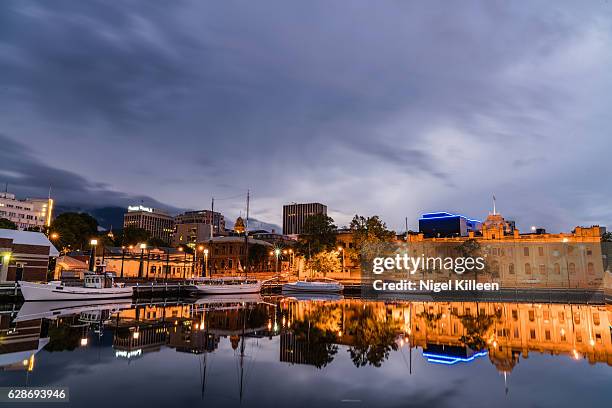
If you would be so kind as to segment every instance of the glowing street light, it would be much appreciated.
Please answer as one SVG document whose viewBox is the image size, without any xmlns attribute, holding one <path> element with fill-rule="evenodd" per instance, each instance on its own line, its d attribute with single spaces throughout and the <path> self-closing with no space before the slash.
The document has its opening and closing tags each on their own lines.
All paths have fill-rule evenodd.
<svg viewBox="0 0 612 408">
<path fill-rule="evenodd" d="M 91 249 L 90 253 L 89 266 L 89 271 L 94 271 L 95 264 L 96 252 L 98 241 L 96 238 L 90 240 Z"/>
<path fill-rule="evenodd" d="M 138 277 L 141 278 L 143 274 L 144 258 L 144 250 L 145 250 L 147 246 L 146 243 L 142 243 L 138 245 L 141 250 L 139 266 L 138 275 Z"/>
<path fill-rule="evenodd" d="M 204 268 L 205 266 L 204 275 L 205 276 L 206 276 L 208 272 L 208 256 L 209 252 L 208 248 L 205 248 L 203 252 L 204 252 L 205 259 L 205 263 Z"/>
</svg>

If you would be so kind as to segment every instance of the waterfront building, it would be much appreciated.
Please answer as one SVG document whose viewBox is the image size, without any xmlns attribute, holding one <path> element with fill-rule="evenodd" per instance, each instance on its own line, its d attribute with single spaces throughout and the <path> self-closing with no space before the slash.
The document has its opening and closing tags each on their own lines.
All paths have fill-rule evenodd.
<svg viewBox="0 0 612 408">
<path fill-rule="evenodd" d="M 244 236 L 221 236 L 215 237 L 211 240 L 205 240 L 197 245 L 198 264 L 207 259 L 202 257 L 204 250 L 208 250 L 208 266 L 213 274 L 231 275 L 244 273 L 245 255 L 245 240 Z M 271 271 L 274 266 L 273 256 L 267 252 L 273 250 L 274 246 L 268 242 L 258 239 L 248 238 L 249 252 L 256 244 L 266 249 L 265 256 L 256 261 L 252 257 L 250 261 L 251 267 L 256 272 Z"/>
<path fill-rule="evenodd" d="M 471 232 L 475 233 L 480 231 L 482 227 L 482 222 L 459 214 L 455 214 L 447 212 L 424 213 L 419 220 L 419 232 L 423 234 L 426 238 L 439 237 L 466 236 Z"/>
<path fill-rule="evenodd" d="M 327 215 L 327 206 L 320 203 L 303 203 L 301 204 L 295 203 L 294 203 L 283 206 L 283 234 L 288 235 L 298 235 L 302 233 L 304 222 L 308 217 L 320 214 Z"/>
<path fill-rule="evenodd" d="M 473 240 L 479 245 L 479 253 L 473 255 L 486 257 L 486 270 L 483 274 L 469 276 L 483 282 L 498 282 L 502 288 L 516 287 L 527 288 L 565 288 L 602 289 L 604 280 L 604 266 L 602 254 L 601 230 L 600 226 L 584 227 L 576 227 L 573 232 L 556 234 L 546 233 L 534 233 L 522 234 L 516 228 L 510 233 L 501 214 L 491 214 L 483 224 L 481 234 L 470 233 L 467 237 L 428 238 L 423 233 L 408 235 L 407 240 L 409 255 L 415 257 L 458 257 L 460 246 L 468 240 Z M 420 270 L 421 278 L 441 280 L 454 279 L 465 279 L 467 275 L 460 275 L 448 270 L 431 268 Z"/>
<path fill-rule="evenodd" d="M 124 223 L 123 228 L 131 226 L 143 229 L 149 232 L 152 238 L 157 238 L 162 240 L 165 242 L 170 243 L 172 234 L 174 230 L 174 218 L 162 210 L 139 205 L 137 206 L 129 206 L 128 211 L 124 216 Z"/>
<path fill-rule="evenodd" d="M 53 199 L 49 198 L 30 198 L 23 200 L 18 200 L 14 194 L 6 192 L 0 192 L 0 218 L 5 218 L 16 224 L 19 230 L 24 230 L 30 228 L 36 228 L 42 231 L 44 228 L 49 226 L 52 218 L 53 210 Z"/>
<path fill-rule="evenodd" d="M 0 229 L 0 282 L 15 282 L 20 280 L 33 281 L 47 281 L 47 273 L 50 259 L 59 256 L 58 251 L 43 233 L 26 231 Z"/>
</svg>

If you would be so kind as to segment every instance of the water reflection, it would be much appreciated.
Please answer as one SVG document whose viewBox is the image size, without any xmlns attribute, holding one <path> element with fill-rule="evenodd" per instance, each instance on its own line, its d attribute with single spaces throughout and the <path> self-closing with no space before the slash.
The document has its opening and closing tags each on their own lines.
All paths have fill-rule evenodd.
<svg viewBox="0 0 612 408">
<path fill-rule="evenodd" d="M 258 296 L 254 298 L 211 298 L 183 303 L 113 304 L 29 303 L 7 308 L 0 317 L 0 371 L 26 371 L 26 383 L 37 370 L 37 360 L 52 360 L 51 355 L 67 355 L 82 358 L 78 351 L 96 347 L 100 350 L 112 350 L 114 360 L 130 363 L 159 355 L 168 365 L 161 374 L 168 375 L 178 369 L 167 352 L 195 355 L 198 360 L 198 386 L 201 398 L 221 392 L 238 395 L 242 402 L 248 362 L 254 364 L 258 349 L 263 350 L 259 363 L 265 364 L 271 372 L 288 372 L 276 364 L 292 367 L 296 374 L 312 376 L 321 375 L 338 363 L 347 379 L 360 377 L 358 371 L 374 368 L 397 375 L 396 361 L 400 361 L 409 375 L 417 365 L 464 366 L 483 361 L 507 378 L 521 361 L 533 355 L 550 355 L 560 367 L 569 359 L 586 360 L 592 365 L 612 366 L 611 307 L 604 304 L 560 304 L 493 302 L 388 302 L 338 298 L 302 299 Z M 206 387 L 211 375 L 209 356 L 230 356 L 238 373 L 236 381 Z M 23 385 L 24 377 L 6 377 L 3 373 L 1 385 Z M 222 372 L 231 364 L 224 360 L 223 366 L 216 369 Z M 303 371 L 298 367 L 311 367 L 316 371 Z M 120 376 L 121 368 L 110 368 Z"/>
</svg>

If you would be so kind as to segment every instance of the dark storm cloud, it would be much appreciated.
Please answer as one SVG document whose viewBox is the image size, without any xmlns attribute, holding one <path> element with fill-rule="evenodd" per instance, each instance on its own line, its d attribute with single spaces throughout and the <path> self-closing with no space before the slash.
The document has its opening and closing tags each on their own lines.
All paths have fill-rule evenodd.
<svg viewBox="0 0 612 408">
<path fill-rule="evenodd" d="M 26 145 L 13 141 L 0 133 L 0 164 L 0 180 L 9 185 L 9 191 L 13 191 L 21 195 L 32 197 L 40 196 L 45 197 L 42 193 L 52 188 L 53 196 L 57 202 L 63 205 L 69 203 L 74 206 L 80 206 L 84 208 L 100 207 L 114 205 L 126 207 L 135 203 L 143 202 L 147 205 L 163 208 L 177 212 L 176 208 L 167 206 L 147 196 L 133 196 L 121 192 L 113 191 L 107 184 L 89 181 L 88 179 L 72 172 L 60 169 L 44 164 L 41 159 L 33 156 L 29 153 Z"/>
<path fill-rule="evenodd" d="M 204 2 L 182 0 L 174 2 L 29 1 L 2 2 L 0 17 L 0 132 L 12 140 L 19 140 L 53 167 L 64 168 L 92 181 L 89 188 L 127 191 L 129 195 L 148 195 L 177 207 L 207 207 L 211 196 L 228 196 L 250 188 L 258 199 L 252 208 L 257 218 L 278 223 L 283 202 L 309 200 L 324 201 L 342 217 L 355 212 L 381 214 L 392 226 L 403 225 L 404 215 L 416 220 L 418 211 L 441 209 L 484 215 L 493 191 L 521 225 L 544 224 L 561 229 L 583 222 L 611 222 L 610 213 L 599 204 L 612 194 L 612 187 L 600 185 L 592 175 L 605 170 L 611 125 L 607 110 L 612 77 L 606 68 L 612 63 L 610 6 L 602 1 L 578 5 L 571 2 L 516 4 L 501 1 L 467 2 L 328 2 L 246 1 Z M 236 217 L 245 204 L 236 202 L 221 209 Z M 22 187 L 42 190 L 41 182 L 25 178 Z M 576 169 L 589 168 L 586 176 Z"/>
</svg>

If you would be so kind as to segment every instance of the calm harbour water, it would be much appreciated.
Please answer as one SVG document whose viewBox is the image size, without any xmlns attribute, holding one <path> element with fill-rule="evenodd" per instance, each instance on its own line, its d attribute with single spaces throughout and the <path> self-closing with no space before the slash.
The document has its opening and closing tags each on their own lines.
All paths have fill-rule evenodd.
<svg viewBox="0 0 612 408">
<path fill-rule="evenodd" d="M 3 314 L 0 329 L 0 386 L 61 386 L 70 388 L 70 403 L 48 405 L 84 407 L 133 406 L 289 406 L 294 407 L 361 406 L 486 407 L 493 406 L 557 407 L 566 406 L 609 406 L 612 399 L 612 344 L 610 324 L 612 308 L 606 305 L 566 304 L 448 302 L 413 301 L 388 303 L 355 299 L 298 299 L 278 297 L 190 301 L 163 305 L 100 304 L 76 306 L 69 303 L 29 303 Z"/>
</svg>

